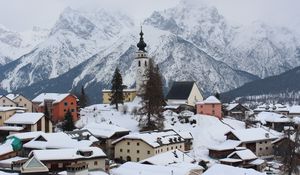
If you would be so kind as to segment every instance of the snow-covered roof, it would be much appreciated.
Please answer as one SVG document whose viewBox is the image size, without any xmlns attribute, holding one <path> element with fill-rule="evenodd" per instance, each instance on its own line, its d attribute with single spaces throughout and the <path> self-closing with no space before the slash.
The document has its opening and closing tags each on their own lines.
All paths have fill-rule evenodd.
<svg viewBox="0 0 300 175">
<path fill-rule="evenodd" d="M 0 130 L 3 131 L 20 131 L 24 129 L 24 127 L 18 126 L 0 126 Z"/>
<path fill-rule="evenodd" d="M 25 111 L 26 109 L 27 108 L 17 107 L 6 107 L 0 106 L 0 112 L 2 112 L 14 110 L 21 110 Z"/>
<path fill-rule="evenodd" d="M 37 159 L 41 161 L 58 160 L 68 160 L 85 159 L 102 157 L 106 157 L 106 154 L 100 148 L 96 147 L 87 147 L 89 148 L 79 149 L 59 149 L 41 150 L 33 150 L 29 155 L 29 156 L 33 156 L 37 158 Z M 89 156 L 84 156 L 79 153 L 80 151 L 87 152 L 92 151 L 92 154 Z"/>
<path fill-rule="evenodd" d="M 5 143 L 0 145 L 0 156 L 3 155 L 7 154 L 11 152 L 13 152 L 13 148 L 10 141 L 9 141 L 5 142 Z"/>
<path fill-rule="evenodd" d="M 209 147 L 210 150 L 215 150 L 219 151 L 226 150 L 232 150 L 239 146 L 241 143 L 241 141 L 233 140 L 226 140 L 226 141 L 220 144 Z"/>
<path fill-rule="evenodd" d="M 292 114 L 300 114 L 300 105 L 296 105 L 289 107 L 289 113 Z"/>
<path fill-rule="evenodd" d="M 44 133 L 45 132 L 39 131 L 36 131 L 32 132 L 28 132 L 20 133 L 12 134 L 8 136 L 7 137 L 7 138 L 15 136 L 14 137 L 20 138 L 18 139 L 23 140 L 24 140 L 36 138 L 38 136 Z"/>
<path fill-rule="evenodd" d="M 43 113 L 16 113 L 4 122 L 6 124 L 34 124 L 38 122 L 44 115 Z"/>
<path fill-rule="evenodd" d="M 11 94 L 8 94 L 5 96 L 11 100 L 13 100 L 19 96 L 21 94 L 15 94 L 9 93 Z"/>
<path fill-rule="evenodd" d="M 38 136 L 34 139 L 23 145 L 23 147 L 27 148 L 44 149 L 51 149 L 70 148 L 85 148 L 91 146 L 93 143 L 93 141 L 87 140 L 80 140 L 72 139 L 70 136 L 63 132 L 59 132 L 57 133 L 44 133 Z"/>
<path fill-rule="evenodd" d="M 168 151 L 160 154 L 155 155 L 149 158 L 143 160 L 138 163 L 149 163 L 155 165 L 167 165 L 171 164 L 184 162 L 189 163 L 194 163 L 195 161 L 196 160 L 190 157 L 190 156 L 179 150 L 175 149 L 175 150 Z"/>
<path fill-rule="evenodd" d="M 219 164 L 214 164 L 214 165 L 204 172 L 202 175 L 246 175 L 265 175 L 265 173 L 262 173 L 257 171 L 253 169 L 250 169 L 235 167 L 227 165 Z"/>
<path fill-rule="evenodd" d="M 136 89 L 123 89 L 123 92 L 136 92 Z M 113 90 L 107 89 L 103 89 L 102 92 L 110 92 Z"/>
<path fill-rule="evenodd" d="M 226 107 L 226 110 L 229 111 L 233 109 L 234 108 L 240 104 L 238 103 L 230 103 L 232 104 L 228 104 Z"/>
<path fill-rule="evenodd" d="M 132 162 L 126 162 L 119 167 L 115 169 L 112 169 L 112 174 L 119 175 L 172 175 L 183 175 L 190 174 L 190 171 L 195 170 L 201 170 L 204 169 L 200 166 L 195 164 L 187 163 L 183 163 L 173 164 L 168 166 L 154 165 L 149 165 Z"/>
<path fill-rule="evenodd" d="M 86 129 L 90 131 L 94 136 L 104 138 L 109 138 L 113 136 L 114 134 L 122 132 L 129 132 L 130 130 L 118 126 L 113 124 L 101 123 L 89 123 L 82 129 Z"/>
<path fill-rule="evenodd" d="M 196 103 L 198 104 L 221 104 L 220 100 L 219 100 L 214 96 L 210 96 L 203 101 L 200 101 Z"/>
<path fill-rule="evenodd" d="M 283 115 L 272 112 L 261 112 L 257 114 L 256 119 L 257 121 L 261 121 L 264 125 L 267 122 L 277 123 L 284 122 L 285 122 L 285 123 L 290 121 L 289 118 Z"/>
<path fill-rule="evenodd" d="M 112 143 L 114 144 L 124 139 L 137 139 L 142 140 L 148 144 L 153 147 L 158 147 L 162 145 L 166 145 L 168 144 L 184 142 L 184 139 L 177 133 L 173 130 L 167 130 L 163 131 L 153 131 L 149 132 L 133 133 L 130 134 L 122 137 L 123 138 L 118 139 Z"/>
<path fill-rule="evenodd" d="M 243 150 L 235 151 L 228 155 L 227 158 L 233 158 L 232 156 L 236 155 L 242 160 L 247 160 L 256 159 L 257 157 L 251 150 L 247 149 Z"/>
<path fill-rule="evenodd" d="M 193 137 L 191 133 L 187 131 L 177 131 L 178 134 L 184 139 L 193 139 Z"/>
<path fill-rule="evenodd" d="M 60 102 L 68 96 L 72 94 L 68 93 L 42 93 L 36 97 L 31 101 L 37 103 L 42 103 L 46 100 L 53 100 L 53 103 L 58 103 Z"/>
<path fill-rule="evenodd" d="M 278 138 L 278 137 L 274 135 L 270 132 L 261 128 L 250 128 L 250 129 L 232 130 L 227 133 L 227 134 L 231 132 L 232 133 L 242 142 L 249 142 L 265 140 L 273 140 Z"/>
<path fill-rule="evenodd" d="M 261 111 L 272 111 L 277 112 L 284 111 L 288 112 L 289 110 L 287 106 L 280 104 L 264 104 L 259 106 L 255 109 L 253 110 L 258 112 Z"/>
</svg>

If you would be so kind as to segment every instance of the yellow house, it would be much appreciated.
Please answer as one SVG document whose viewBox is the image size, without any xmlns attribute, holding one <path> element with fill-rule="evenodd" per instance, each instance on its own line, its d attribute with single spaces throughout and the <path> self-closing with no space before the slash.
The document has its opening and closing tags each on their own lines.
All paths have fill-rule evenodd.
<svg viewBox="0 0 300 175">
<path fill-rule="evenodd" d="M 32 101 L 20 94 L 8 94 L 5 96 L 17 104 L 18 107 L 22 107 L 27 108 L 27 112 L 32 112 L 33 108 L 33 104 Z"/>
<path fill-rule="evenodd" d="M 125 161 L 129 161 L 138 162 L 158 154 L 177 149 L 185 152 L 184 147 L 185 140 L 177 133 L 173 130 L 165 130 L 163 131 L 153 131 L 149 132 L 133 133 L 125 136 L 113 142 L 115 146 L 115 152 L 114 152 L 116 160 L 120 160 L 121 162 Z"/>
<path fill-rule="evenodd" d="M 18 111 L 23 111 L 23 113 L 26 109 L 25 108 L 17 107 L 4 107 L 0 106 L 0 125 L 1 127 L 4 123 L 4 121 L 5 121 L 15 114 Z"/>
<path fill-rule="evenodd" d="M 124 102 L 129 102 L 133 101 L 136 96 L 136 89 L 125 89 L 123 90 Z M 112 91 L 110 90 L 104 89 L 103 91 L 102 89 L 102 94 L 103 104 L 110 104 L 111 100 L 110 100 L 112 95 Z"/>
</svg>

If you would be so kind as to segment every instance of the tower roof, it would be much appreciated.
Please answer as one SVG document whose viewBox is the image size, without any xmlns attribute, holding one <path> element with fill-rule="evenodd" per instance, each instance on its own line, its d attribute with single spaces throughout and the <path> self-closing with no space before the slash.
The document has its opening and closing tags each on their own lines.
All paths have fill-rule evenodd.
<svg viewBox="0 0 300 175">
<path fill-rule="evenodd" d="M 143 37 L 144 33 L 142 31 L 142 26 L 141 28 L 140 36 L 140 40 L 137 44 L 137 48 L 138 47 L 140 51 L 142 51 L 146 52 L 145 48 L 147 45 L 144 41 Z"/>
</svg>

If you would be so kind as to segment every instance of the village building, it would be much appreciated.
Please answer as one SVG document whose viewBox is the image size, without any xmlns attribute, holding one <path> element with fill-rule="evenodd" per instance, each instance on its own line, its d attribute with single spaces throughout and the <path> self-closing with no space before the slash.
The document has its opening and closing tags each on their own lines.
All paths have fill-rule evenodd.
<svg viewBox="0 0 300 175">
<path fill-rule="evenodd" d="M 201 175 L 203 171 L 203 167 L 200 166 L 196 164 L 188 163 L 182 163 L 172 164 L 167 166 L 157 165 L 151 165 L 143 164 L 132 162 L 126 162 L 119 167 L 115 169 L 112 169 L 112 174 L 125 175 L 139 175 L 137 174 L 146 175 Z"/>
<path fill-rule="evenodd" d="M 123 89 L 123 95 L 124 99 L 123 102 L 132 102 L 136 96 L 136 89 Z M 103 89 L 102 92 L 102 103 L 105 104 L 109 104 L 111 103 L 112 91 L 107 89 Z"/>
<path fill-rule="evenodd" d="M 285 131 L 284 130 L 284 128 L 289 126 L 293 126 L 294 125 L 290 119 L 290 118 L 287 117 L 281 114 L 279 114 L 271 112 L 261 112 L 257 114 L 255 120 L 258 121 L 265 126 L 269 127 L 270 128 L 279 132 Z"/>
<path fill-rule="evenodd" d="M 113 159 L 114 157 L 115 146 L 112 142 L 124 136 L 129 134 L 130 130 L 112 124 L 100 123 L 88 123 L 83 129 L 83 130 L 87 130 L 93 134 L 94 136 L 100 140 L 100 147 L 107 155 L 110 159 Z"/>
<path fill-rule="evenodd" d="M 56 123 L 60 121 L 63 121 L 68 110 L 72 113 L 73 121 L 77 121 L 78 119 L 78 104 L 77 106 L 78 99 L 76 96 L 69 93 L 60 94 L 58 93 L 42 93 L 33 99 L 32 101 L 34 105 L 34 111 L 41 112 L 45 113 L 45 106 L 47 106 L 49 117 L 54 123 Z"/>
<path fill-rule="evenodd" d="M 244 121 L 250 113 L 250 109 L 249 109 L 243 105 L 239 103 L 232 103 L 228 104 L 224 104 L 223 106 L 223 110 L 224 116 L 229 116 L 234 118 L 238 120 Z"/>
<path fill-rule="evenodd" d="M 153 165 L 160 165 L 164 166 L 172 164 L 181 163 L 183 162 L 188 163 L 194 163 L 197 161 L 191 157 L 187 154 L 180 150 L 176 149 L 175 150 L 171 150 L 160 154 L 155 155 L 149 158 L 143 160 L 138 163 Z"/>
<path fill-rule="evenodd" d="M 194 138 L 193 137 L 191 133 L 186 131 L 177 131 L 177 132 L 184 140 L 185 141 L 184 146 L 184 150 L 187 151 L 192 149 L 193 141 Z"/>
<path fill-rule="evenodd" d="M 265 173 L 262 173 L 250 168 L 251 169 L 246 168 L 236 167 L 231 166 L 222 164 L 215 164 L 208 169 L 208 170 L 203 173 L 203 175 L 237 175 L 265 175 Z"/>
<path fill-rule="evenodd" d="M 25 112 L 26 110 L 25 108 L 17 107 L 4 107 L 0 106 L 0 126 L 4 125 L 4 121 L 5 121 L 15 114 L 15 113 L 20 112 Z"/>
<path fill-rule="evenodd" d="M 250 150 L 248 149 L 244 149 L 235 151 L 234 152 L 227 156 L 227 158 L 220 159 L 220 163 L 223 164 L 239 167 L 248 168 L 252 168 L 256 170 L 261 171 L 265 166 L 265 161 L 261 159 L 256 158 L 258 157 Z"/>
<path fill-rule="evenodd" d="M 16 103 L 17 107 L 22 107 L 28 109 L 25 111 L 29 112 L 32 112 L 33 110 L 33 105 L 32 101 L 21 94 L 8 94 L 5 96 L 11 100 Z"/>
<path fill-rule="evenodd" d="M 197 102 L 196 107 L 197 114 L 201 114 L 214 116 L 220 119 L 222 119 L 222 105 L 220 101 L 214 96 L 209 96 L 208 98 L 203 101 L 201 101 Z"/>
<path fill-rule="evenodd" d="M 18 151 L 20 150 L 22 145 L 21 146 L 21 142 L 18 138 L 12 137 L 10 138 L 9 138 L 2 144 L 0 144 L 0 160 L 3 160 L 15 157 L 18 155 Z"/>
<path fill-rule="evenodd" d="M 14 101 L 3 95 L 0 95 L 0 106 L 5 107 L 17 107 L 17 105 Z"/>
<path fill-rule="evenodd" d="M 158 154 L 177 149 L 184 151 L 184 145 L 185 141 L 180 135 L 173 130 L 166 130 L 162 131 L 153 131 L 137 133 L 133 133 L 122 137 L 113 142 L 115 146 L 115 159 L 119 161 L 131 161 L 138 162 Z"/>
<path fill-rule="evenodd" d="M 173 83 L 166 97 L 167 103 L 169 106 L 173 106 L 188 105 L 194 107 L 197 101 L 202 101 L 203 99 L 203 97 L 199 89 L 194 81 L 182 81 L 180 82 L 173 82 Z"/>
<path fill-rule="evenodd" d="M 34 131 L 32 132 L 28 132 L 16 133 L 9 135 L 6 137 L 7 139 L 11 137 L 15 137 L 21 140 L 22 144 L 23 145 L 30 141 L 38 136 L 42 134 L 44 134 L 44 132 L 42 131 Z"/>
<path fill-rule="evenodd" d="M 222 143 L 217 145 L 212 146 L 208 148 L 209 152 L 209 156 L 212 158 L 217 159 L 225 158 L 230 154 L 236 150 L 236 148 L 240 146 L 241 145 L 241 141 L 234 140 L 230 140 L 230 139 Z"/>
<path fill-rule="evenodd" d="M 227 140 L 234 140 L 241 141 L 241 147 L 244 147 L 249 149 L 258 156 L 260 157 L 265 156 L 272 156 L 273 154 L 273 148 L 272 141 L 276 140 L 279 137 L 274 135 L 270 132 L 261 128 L 252 128 L 250 129 L 232 130 L 225 134 L 227 138 Z"/>
<path fill-rule="evenodd" d="M 287 106 L 280 104 L 264 104 L 259 106 L 253 110 L 254 114 L 257 114 L 261 112 L 272 112 L 284 115 L 288 115 L 289 114 L 289 110 Z"/>
<path fill-rule="evenodd" d="M 6 132 L 5 136 L 7 136 L 11 134 L 23 132 L 39 131 L 48 132 L 52 132 L 52 123 L 48 118 L 47 119 L 43 113 L 16 113 L 4 122 L 4 126 L 0 126 L 0 130 L 3 134 L 4 133 Z"/>
<path fill-rule="evenodd" d="M 35 169 L 29 168 L 26 169 L 25 167 L 31 167 L 26 165 L 30 164 L 34 165 L 37 161 L 46 166 L 50 173 L 51 172 L 57 172 L 66 170 L 70 165 L 78 164 L 83 163 L 87 164 L 88 170 L 105 170 L 106 155 L 105 154 L 100 148 L 96 147 L 86 147 L 88 148 L 76 149 L 62 149 L 40 150 L 34 150 L 29 154 L 29 158 L 30 158 L 22 167 L 23 172 L 21 173 L 28 173 L 33 171 Z M 36 174 L 39 171 L 35 171 Z M 35 160 L 33 162 L 33 159 L 37 159 Z M 46 170 L 45 168 L 42 170 Z"/>
<path fill-rule="evenodd" d="M 287 116 L 292 117 L 300 117 L 300 105 L 294 105 L 290 107 L 289 108 L 289 115 Z"/>
</svg>

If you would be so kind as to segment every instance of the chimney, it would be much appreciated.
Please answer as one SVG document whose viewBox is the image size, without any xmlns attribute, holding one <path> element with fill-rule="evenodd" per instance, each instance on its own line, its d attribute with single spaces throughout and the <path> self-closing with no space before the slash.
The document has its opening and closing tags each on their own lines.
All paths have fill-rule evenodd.
<svg viewBox="0 0 300 175">
<path fill-rule="evenodd" d="M 268 138 L 270 137 L 269 133 L 265 133 L 265 137 Z"/>
</svg>

